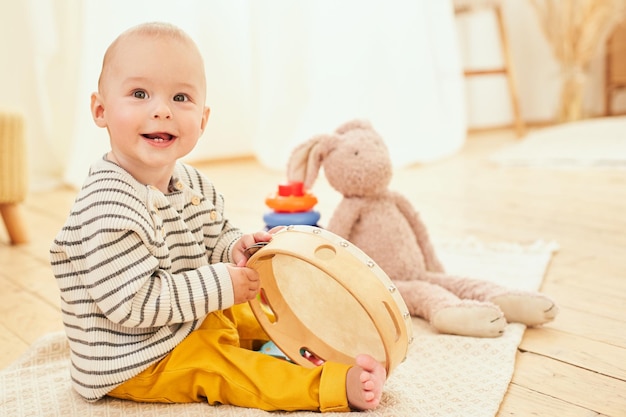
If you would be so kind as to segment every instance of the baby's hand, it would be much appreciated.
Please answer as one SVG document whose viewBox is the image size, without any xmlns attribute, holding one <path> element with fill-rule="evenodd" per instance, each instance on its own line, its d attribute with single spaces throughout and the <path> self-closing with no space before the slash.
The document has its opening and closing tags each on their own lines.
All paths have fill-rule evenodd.
<svg viewBox="0 0 626 417">
<path fill-rule="evenodd" d="M 283 227 L 279 227 L 273 229 L 269 231 L 259 231 L 253 234 L 247 234 L 242 236 L 234 245 L 232 254 L 234 263 L 240 266 L 245 265 L 249 256 L 245 251 L 249 247 L 259 242 L 270 242 L 273 233 L 281 229 Z"/>
<path fill-rule="evenodd" d="M 247 234 L 242 236 L 235 244 L 233 248 L 233 260 L 237 265 L 228 264 L 228 269 L 233 285 L 235 304 L 243 303 L 252 299 L 257 295 L 260 287 L 260 282 L 258 272 L 245 266 L 250 255 L 246 251 L 247 248 L 259 242 L 268 242 L 272 239 L 272 234 L 283 228 L 277 227 L 269 231 L 260 231 L 253 234 Z"/>
<path fill-rule="evenodd" d="M 234 297 L 234 303 L 237 304 L 243 303 L 253 299 L 258 293 L 260 286 L 259 274 L 253 269 L 242 266 L 236 266 L 228 263 L 227 267 L 232 281 Z"/>
</svg>

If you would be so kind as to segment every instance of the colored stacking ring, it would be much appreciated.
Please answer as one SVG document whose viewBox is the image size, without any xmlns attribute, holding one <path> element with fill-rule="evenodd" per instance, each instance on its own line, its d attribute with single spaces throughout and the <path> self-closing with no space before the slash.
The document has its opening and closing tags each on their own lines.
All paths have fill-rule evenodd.
<svg viewBox="0 0 626 417">
<path fill-rule="evenodd" d="M 279 226 L 296 225 L 306 225 L 315 226 L 320 218 L 320 213 L 316 211 L 305 211 L 307 212 L 287 213 L 281 213 L 271 212 L 264 215 L 263 219 L 268 228 Z"/>
<path fill-rule="evenodd" d="M 266 199 L 266 205 L 275 211 L 287 213 L 302 212 L 311 210 L 317 203 L 317 198 L 310 194 L 306 194 L 299 196 L 292 195 L 288 196 L 275 195 Z"/>
</svg>

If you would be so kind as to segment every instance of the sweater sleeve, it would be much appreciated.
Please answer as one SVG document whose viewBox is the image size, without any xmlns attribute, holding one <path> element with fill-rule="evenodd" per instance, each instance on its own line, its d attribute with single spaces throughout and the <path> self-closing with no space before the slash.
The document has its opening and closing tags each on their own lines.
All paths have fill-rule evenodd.
<svg viewBox="0 0 626 417">
<path fill-rule="evenodd" d="M 199 319 L 211 311 L 220 310 L 232 305 L 234 298 L 230 278 L 225 264 L 204 265 L 196 268 L 173 273 L 167 269 L 160 267 L 158 258 L 150 252 L 136 231 L 122 229 L 118 231 L 102 232 L 88 241 L 89 256 L 85 257 L 78 270 L 90 272 L 83 275 L 83 282 L 91 297 L 109 320 L 126 327 L 157 327 L 187 322 Z"/>
<path fill-rule="evenodd" d="M 221 214 L 208 225 L 198 213 L 218 211 L 209 200 L 196 207 L 190 204 L 181 214 L 162 197 L 151 199 L 149 191 L 143 196 L 127 184 L 116 179 L 103 181 L 95 179 L 92 186 L 82 191 L 77 200 L 68 222 L 55 241 L 52 253 L 53 266 L 64 297 L 75 304 L 95 302 L 102 314 L 111 321 L 125 327 L 158 327 L 197 320 L 210 312 L 230 307 L 235 300 L 229 274 L 224 263 L 210 263 L 201 238 L 199 243 L 196 234 L 208 236 L 227 250 L 238 237 L 236 229 L 223 222 Z M 190 218 L 188 222 L 181 220 L 181 215 Z"/>
</svg>

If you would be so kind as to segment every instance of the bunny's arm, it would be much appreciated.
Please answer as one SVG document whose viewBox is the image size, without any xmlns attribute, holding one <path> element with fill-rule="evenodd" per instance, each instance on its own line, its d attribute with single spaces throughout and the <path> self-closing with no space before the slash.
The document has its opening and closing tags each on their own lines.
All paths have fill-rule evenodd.
<svg viewBox="0 0 626 417">
<path fill-rule="evenodd" d="M 428 231 L 419 214 L 414 208 L 407 198 L 400 193 L 394 192 L 392 195 L 398 209 L 408 222 L 411 228 L 424 257 L 425 265 L 427 271 L 436 272 L 444 272 L 444 269 L 436 254 L 428 233 Z"/>
<path fill-rule="evenodd" d="M 349 241 L 352 237 L 353 227 L 360 217 L 361 213 L 362 200 L 357 198 L 343 198 L 335 210 L 326 228 L 333 233 L 344 238 Z"/>
</svg>

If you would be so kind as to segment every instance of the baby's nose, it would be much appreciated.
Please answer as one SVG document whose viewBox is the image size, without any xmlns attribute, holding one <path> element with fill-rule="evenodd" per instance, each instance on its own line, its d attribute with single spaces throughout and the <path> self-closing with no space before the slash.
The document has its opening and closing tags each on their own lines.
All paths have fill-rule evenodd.
<svg viewBox="0 0 626 417">
<path fill-rule="evenodd" d="M 160 99 L 157 103 L 153 112 L 153 116 L 151 116 L 155 119 L 167 119 L 171 118 L 172 114 L 171 115 L 171 110 L 168 104 L 161 100 Z"/>
</svg>

